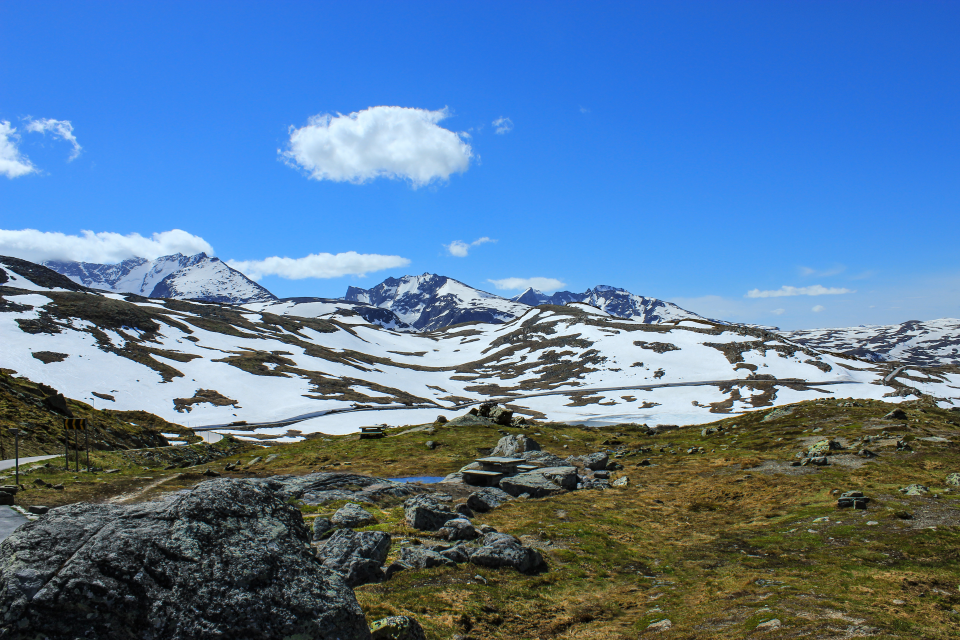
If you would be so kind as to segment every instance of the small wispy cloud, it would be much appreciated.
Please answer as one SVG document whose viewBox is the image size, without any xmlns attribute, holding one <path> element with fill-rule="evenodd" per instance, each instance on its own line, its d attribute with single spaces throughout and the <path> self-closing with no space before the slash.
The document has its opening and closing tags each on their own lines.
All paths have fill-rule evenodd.
<svg viewBox="0 0 960 640">
<path fill-rule="evenodd" d="M 458 257 L 467 257 L 471 248 L 487 243 L 494 243 L 497 241 L 488 237 L 482 237 L 470 243 L 468 243 L 458 240 L 453 241 L 449 244 L 443 245 L 451 256 Z"/>
<path fill-rule="evenodd" d="M 564 282 L 554 278 L 535 277 L 531 278 L 508 278 L 497 280 L 487 280 L 499 290 L 524 290 L 528 288 L 532 288 L 544 292 L 557 290 L 565 286 Z"/>
<path fill-rule="evenodd" d="M 782 308 L 779 308 L 771 311 L 775 315 L 779 315 L 777 316 L 784 314 L 786 310 Z"/>
<path fill-rule="evenodd" d="M 824 311 L 825 307 L 821 305 L 817 305 L 812 308 L 813 313 L 818 313 Z"/>
<path fill-rule="evenodd" d="M 580 105 L 579 109 L 582 114 L 587 114 L 591 112 L 591 109 L 587 107 L 581 106 Z"/>
<path fill-rule="evenodd" d="M 55 137 L 58 137 L 68 142 L 72 145 L 73 149 L 67 161 L 72 161 L 78 157 L 82 150 L 73 132 L 73 126 L 71 122 L 66 120 L 46 119 L 35 119 L 31 117 L 27 117 L 24 121 L 26 131 L 45 134 L 49 133 Z"/>
<path fill-rule="evenodd" d="M 398 256 L 371 254 L 361 254 L 351 251 L 337 254 L 322 253 L 309 255 L 301 258 L 271 257 L 261 260 L 245 261 L 229 260 L 226 264 L 255 280 L 259 280 L 268 275 L 276 275 L 282 278 L 295 280 L 309 278 L 320 278 L 324 279 L 352 275 L 362 276 L 375 271 L 406 266 L 411 263 L 409 259 Z"/>
<path fill-rule="evenodd" d="M 492 123 L 495 128 L 495 133 L 500 134 L 505 134 L 511 131 L 514 127 L 512 120 L 510 118 L 501 116 L 497 119 L 492 122 Z"/>
<path fill-rule="evenodd" d="M 802 287 L 784 286 L 777 290 L 764 290 L 754 289 L 745 294 L 749 298 L 760 298 L 781 297 L 798 296 L 805 295 L 809 296 L 830 295 L 836 295 L 854 293 L 856 291 L 843 288 L 828 288 L 821 285 L 815 285 L 807 287 Z"/>
</svg>

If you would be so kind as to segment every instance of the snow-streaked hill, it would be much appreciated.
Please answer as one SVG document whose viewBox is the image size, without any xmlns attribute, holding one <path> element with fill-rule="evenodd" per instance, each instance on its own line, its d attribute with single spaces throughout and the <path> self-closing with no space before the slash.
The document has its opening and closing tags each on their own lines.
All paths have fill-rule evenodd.
<svg viewBox="0 0 960 640">
<path fill-rule="evenodd" d="M 438 414 L 456 415 L 458 403 L 501 398 L 517 411 L 530 416 L 588 424 L 631 422 L 654 424 L 696 424 L 750 409 L 821 397 L 898 398 L 921 392 L 938 396 L 945 405 L 959 402 L 960 375 L 935 372 L 884 385 L 890 366 L 819 354 L 772 332 L 694 320 L 657 325 L 616 318 L 585 304 L 529 308 L 519 317 L 500 324 L 469 324 L 423 333 L 400 333 L 338 314 L 335 300 L 244 307 L 57 289 L 54 273 L 36 266 L 37 273 L 4 262 L 0 276 L 0 365 L 80 400 L 93 395 L 117 409 L 143 409 L 189 426 L 277 420 L 312 413 L 318 417 L 288 427 L 299 432 L 344 433 L 370 423 L 413 424 L 430 421 Z M 260 429 L 258 433 L 301 437 L 283 427 Z M 314 317 L 282 315 L 282 305 L 308 313 Z M 369 407 L 377 411 L 341 412 Z"/>
<path fill-rule="evenodd" d="M 897 325 L 865 325 L 857 327 L 792 331 L 782 333 L 790 339 L 821 350 L 848 354 L 876 362 L 889 361 L 918 366 L 934 366 L 942 364 L 960 365 L 960 319 L 944 318 L 930 321 L 910 321 Z"/>
<path fill-rule="evenodd" d="M 507 321 L 525 313 L 529 307 L 471 287 L 449 277 L 426 273 L 419 276 L 405 276 L 401 278 L 389 278 L 371 289 L 349 287 L 344 299 L 351 302 L 359 302 L 390 310 L 403 322 L 421 331 L 433 330 L 464 322 L 494 323 Z"/>
<path fill-rule="evenodd" d="M 623 289 L 604 285 L 600 285 L 581 294 L 565 291 L 557 292 L 549 296 L 531 287 L 510 300 L 533 306 L 545 304 L 556 305 L 564 305 L 574 302 L 585 303 L 603 310 L 613 316 L 632 319 L 646 323 L 660 323 L 688 318 L 703 318 L 672 303 L 657 299 L 633 294 Z"/>
<path fill-rule="evenodd" d="M 257 312 L 300 317 L 342 321 L 347 324 L 371 324 L 401 332 L 415 332 L 414 328 L 400 320 L 391 310 L 360 302 L 348 302 L 342 299 L 296 297 L 281 299 L 273 302 L 244 304 L 243 308 Z"/>
<path fill-rule="evenodd" d="M 210 257 L 203 253 L 187 257 L 179 253 L 150 260 L 135 258 L 111 265 L 81 262 L 51 261 L 42 264 L 86 287 L 123 293 L 133 293 L 144 297 L 206 300 L 213 302 L 238 303 L 270 301 L 277 299 L 272 293 L 215 257 Z"/>
</svg>

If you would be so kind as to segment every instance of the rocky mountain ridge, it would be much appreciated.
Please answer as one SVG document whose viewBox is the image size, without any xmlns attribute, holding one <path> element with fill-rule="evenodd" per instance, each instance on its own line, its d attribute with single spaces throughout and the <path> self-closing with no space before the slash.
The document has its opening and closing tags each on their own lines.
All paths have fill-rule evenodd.
<svg viewBox="0 0 960 640">
<path fill-rule="evenodd" d="M 542 304 L 563 305 L 574 303 L 583 303 L 598 308 L 615 317 L 628 318 L 641 322 L 654 324 L 683 319 L 704 319 L 699 315 L 688 311 L 672 303 L 657 299 L 633 294 L 623 289 L 605 285 L 599 285 L 580 294 L 567 291 L 560 291 L 549 296 L 531 287 L 510 300 L 537 307 Z"/>
<path fill-rule="evenodd" d="M 130 293 L 153 298 L 192 299 L 235 304 L 276 300 L 276 296 L 217 258 L 208 256 L 204 252 L 189 257 L 178 253 L 151 260 L 140 258 L 132 258 L 116 264 L 103 264 L 68 261 L 46 261 L 43 265 L 65 276 L 84 287 L 121 293 Z"/>
</svg>

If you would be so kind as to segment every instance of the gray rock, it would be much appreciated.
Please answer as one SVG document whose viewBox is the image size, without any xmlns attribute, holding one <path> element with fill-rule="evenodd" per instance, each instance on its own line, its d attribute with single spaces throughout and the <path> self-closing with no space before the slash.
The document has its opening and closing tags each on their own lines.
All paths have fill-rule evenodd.
<svg viewBox="0 0 960 640">
<path fill-rule="evenodd" d="M 541 447 L 537 442 L 523 434 L 517 434 L 515 435 L 507 435 L 500 439 L 490 455 L 492 456 L 513 457 L 519 457 L 519 455 L 526 452 L 541 451 Z"/>
<path fill-rule="evenodd" d="M 437 447 L 437 443 L 435 441 L 429 440 L 425 443 L 426 448 L 430 449 L 431 450 L 435 449 Z"/>
<path fill-rule="evenodd" d="M 407 500 L 404 504 L 405 519 L 408 525 L 418 530 L 431 531 L 436 531 L 443 527 L 447 521 L 461 517 L 460 514 L 441 504 L 433 497 L 426 495 L 419 495 Z"/>
<path fill-rule="evenodd" d="M 609 479 L 610 475 L 609 471 L 604 470 L 602 471 L 598 471 L 594 472 L 593 477 L 597 479 Z"/>
<path fill-rule="evenodd" d="M 420 546 L 415 547 L 406 547 L 402 548 L 398 561 L 402 564 L 413 569 L 422 569 L 431 568 L 437 566 L 452 566 L 455 564 L 453 560 L 431 549 Z"/>
<path fill-rule="evenodd" d="M 35 515 L 43 515 L 49 512 L 49 507 L 45 506 L 37 505 L 33 505 L 28 507 L 28 512 Z"/>
<path fill-rule="evenodd" d="M 479 566 L 494 568 L 511 567 L 522 573 L 532 573 L 544 567 L 545 563 L 539 552 L 534 549 L 523 546 L 517 539 L 510 535 L 499 533 L 490 533 L 484 535 L 481 546 L 470 554 L 470 562 Z"/>
<path fill-rule="evenodd" d="M 440 415 L 435 419 L 435 423 L 440 424 L 444 424 L 448 422 L 448 420 L 445 416 L 441 415 Z"/>
<path fill-rule="evenodd" d="M 470 554 L 473 550 L 465 545 L 457 545 L 438 553 L 458 564 L 469 562 Z"/>
<path fill-rule="evenodd" d="M 511 495 L 499 488 L 490 487 L 481 489 L 471 494 L 467 499 L 467 506 L 477 512 L 486 512 L 496 508 L 508 501 L 512 499 Z"/>
<path fill-rule="evenodd" d="M 466 504 L 459 504 L 455 506 L 455 511 L 459 514 L 469 519 L 474 517 L 475 515 L 472 509 Z"/>
<path fill-rule="evenodd" d="M 510 426 L 515 427 L 521 427 L 526 425 L 526 419 L 522 416 L 514 415 L 510 422 Z"/>
<path fill-rule="evenodd" d="M 843 446 L 839 442 L 832 440 L 821 440 L 810 447 L 807 454 L 811 457 L 821 456 L 837 450 L 842 450 Z"/>
<path fill-rule="evenodd" d="M 248 462 L 246 466 L 249 467 L 261 462 L 262 458 L 263 457 L 257 456 L 252 459 Z"/>
<path fill-rule="evenodd" d="M 407 616 L 393 616 L 373 622 L 370 627 L 371 640 L 426 640 L 426 636 L 421 626 L 414 618 Z"/>
<path fill-rule="evenodd" d="M 438 530 L 438 534 L 450 541 L 471 540 L 479 537 L 479 533 L 475 529 L 470 520 L 461 517 L 456 519 L 448 520 L 443 527 Z"/>
<path fill-rule="evenodd" d="M 496 406 L 489 410 L 488 416 L 494 423 L 505 426 L 509 426 L 513 418 L 513 411 L 499 406 Z"/>
<path fill-rule="evenodd" d="M 960 486 L 960 473 L 952 473 L 946 476 L 945 483 L 948 485 L 956 486 Z"/>
<path fill-rule="evenodd" d="M 490 420 L 469 413 L 455 418 L 446 423 L 447 427 L 466 426 L 490 426 L 496 423 Z"/>
<path fill-rule="evenodd" d="M 583 479 L 578 485 L 577 489 L 588 490 L 602 490 L 609 489 L 611 485 L 608 480 L 602 480 Z"/>
<path fill-rule="evenodd" d="M 882 419 L 897 420 L 907 420 L 908 416 L 904 410 L 897 408 L 884 415 Z"/>
<path fill-rule="evenodd" d="M 576 488 L 579 479 L 575 467 L 564 466 L 566 467 L 548 467 L 529 472 L 528 473 L 542 475 L 563 489 L 572 490 Z"/>
<path fill-rule="evenodd" d="M 571 462 L 560 457 L 545 451 L 527 451 L 520 454 L 518 457 L 522 458 L 529 463 L 538 465 L 542 467 L 550 467 L 573 466 Z"/>
<path fill-rule="evenodd" d="M 608 454 L 601 452 L 595 453 L 580 457 L 584 468 L 596 471 L 597 470 L 606 470 L 609 460 Z"/>
<path fill-rule="evenodd" d="M 357 504 L 353 503 L 348 503 L 339 509 L 331 518 L 331 522 L 338 527 L 354 528 L 358 528 L 372 525 L 377 523 L 376 518 L 370 513 Z"/>
<path fill-rule="evenodd" d="M 858 456 L 864 458 L 872 458 L 877 457 L 877 454 L 872 451 L 868 449 L 864 448 L 865 449 L 860 449 L 857 453 Z"/>
<path fill-rule="evenodd" d="M 346 583 L 352 587 L 370 583 L 383 582 L 385 576 L 381 566 L 388 555 L 391 543 L 391 536 L 384 532 L 376 531 L 356 532 L 349 529 L 341 529 L 336 531 L 318 551 L 318 557 L 323 560 L 324 567 L 336 571 L 343 576 Z"/>
<path fill-rule="evenodd" d="M 929 488 L 923 485 L 919 484 L 913 484 L 900 489 L 899 488 L 899 492 L 909 496 L 920 496 L 928 494 L 930 492 Z"/>
<path fill-rule="evenodd" d="M 538 498 L 556 494 L 563 492 L 563 489 L 546 476 L 538 472 L 529 472 L 520 474 L 510 477 L 506 477 L 500 480 L 500 488 L 509 494 L 518 497 L 526 494 L 530 497 Z"/>
<path fill-rule="evenodd" d="M 624 487 L 628 486 L 629 482 L 629 478 L 626 476 L 622 476 L 615 480 L 612 484 L 613 487 Z"/>
<path fill-rule="evenodd" d="M 323 517 L 316 517 L 313 522 L 313 540 L 319 540 L 324 538 L 333 531 L 334 527 L 329 518 Z"/>
<path fill-rule="evenodd" d="M 34 522 L 24 524 L 0 544 L 0 606 L 6 613 L 0 628 L 3 637 L 92 638 L 126 640 L 181 640 L 219 638 L 281 638 L 286 637 L 360 639 L 370 638 L 362 610 L 340 575 L 324 567 L 308 546 L 310 535 L 299 511 L 271 489 L 245 480 L 214 479 L 164 501 L 126 506 L 78 503 L 57 508 Z"/>
</svg>

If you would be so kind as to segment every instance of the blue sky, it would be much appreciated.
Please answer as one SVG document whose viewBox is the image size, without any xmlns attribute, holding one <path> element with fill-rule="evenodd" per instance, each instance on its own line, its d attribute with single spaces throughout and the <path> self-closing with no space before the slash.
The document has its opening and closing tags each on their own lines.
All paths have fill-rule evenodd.
<svg viewBox="0 0 960 640">
<path fill-rule="evenodd" d="M 673 301 L 704 315 L 793 329 L 960 316 L 960 265 L 957 258 L 960 153 L 960 4 L 943 2 L 803 2 L 154 3 L 50 2 L 0 4 L 0 245 L 0 251 L 31 257 L 115 258 L 173 247 L 211 247 L 217 256 L 263 273 L 261 283 L 278 295 L 341 296 L 348 285 L 371 286 L 390 276 L 434 271 L 507 296 L 518 292 L 495 287 L 537 277 L 577 292 L 602 283 Z M 74 240 L 85 229 L 103 236 Z"/>
</svg>

